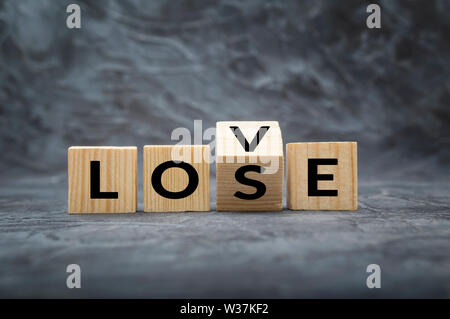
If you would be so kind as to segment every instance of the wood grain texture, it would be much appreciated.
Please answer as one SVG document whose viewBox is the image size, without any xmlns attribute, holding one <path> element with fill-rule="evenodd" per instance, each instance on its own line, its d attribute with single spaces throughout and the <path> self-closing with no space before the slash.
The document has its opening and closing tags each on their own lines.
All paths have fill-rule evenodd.
<svg viewBox="0 0 450 319">
<path fill-rule="evenodd" d="M 217 122 L 216 139 L 217 144 L 216 169 L 216 209 L 219 211 L 278 211 L 282 210 L 283 184 L 284 166 L 283 145 L 281 133 L 278 122 L 274 121 L 230 121 L 228 122 Z M 250 200 L 237 198 L 234 194 L 238 191 L 248 194 L 255 193 L 255 187 L 243 184 L 237 181 L 235 177 L 236 171 L 241 167 L 249 164 L 261 166 L 265 168 L 264 173 L 250 172 L 246 173 L 245 177 L 265 183 L 266 191 L 262 197 Z M 238 126 L 250 144 L 261 126 L 269 126 L 267 133 L 261 138 L 257 147 L 252 151 L 246 151 L 234 134 L 229 126 Z"/>
<path fill-rule="evenodd" d="M 208 145 L 146 145 L 143 150 L 144 158 L 144 212 L 172 212 L 195 211 L 210 211 L 210 149 Z M 151 182 L 151 177 L 156 167 L 165 162 L 174 160 L 188 163 L 194 167 L 198 175 L 199 180 L 196 190 L 190 195 L 186 197 L 178 199 L 171 199 L 163 197 L 155 191 Z M 185 189 L 189 181 L 187 173 L 182 168 L 174 167 L 166 170 L 163 174 L 161 180 L 162 186 L 167 190 L 171 192 L 179 192 Z"/>
<path fill-rule="evenodd" d="M 315 143 L 289 143 L 286 147 L 286 165 L 287 169 L 286 173 L 287 183 L 287 208 L 294 210 L 357 210 L 357 195 L 358 191 L 357 174 L 357 142 L 317 142 Z M 339 164 L 335 165 L 318 165 L 318 174 L 333 174 L 333 180 L 327 181 L 318 181 L 318 190 L 338 190 L 338 196 L 308 196 L 308 158 L 337 158 Z"/>
<path fill-rule="evenodd" d="M 68 150 L 68 213 L 134 213 L 137 209 L 137 147 L 109 147 L 70 147 Z M 118 199 L 91 199 L 90 194 L 90 175 L 91 171 L 90 166 L 91 161 L 100 161 L 100 192 L 118 192 Z"/>
</svg>

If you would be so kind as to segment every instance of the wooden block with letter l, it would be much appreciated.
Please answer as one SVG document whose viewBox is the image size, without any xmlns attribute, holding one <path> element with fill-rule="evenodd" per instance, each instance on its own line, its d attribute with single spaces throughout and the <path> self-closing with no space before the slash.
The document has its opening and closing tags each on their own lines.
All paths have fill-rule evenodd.
<svg viewBox="0 0 450 319">
<path fill-rule="evenodd" d="M 68 148 L 68 213 L 132 213 L 136 212 L 137 206 L 137 147 L 77 147 L 76 146 Z"/>
<path fill-rule="evenodd" d="M 146 145 L 143 150 L 144 156 L 144 212 L 171 212 L 194 211 L 210 211 L 210 149 L 208 145 Z"/>
<path fill-rule="evenodd" d="M 282 210 L 284 156 L 281 131 L 277 121 L 230 121 L 226 122 L 217 122 L 216 131 L 216 203 L 218 211 L 277 211 Z"/>
<path fill-rule="evenodd" d="M 287 205 L 288 208 L 294 210 L 357 210 L 357 142 L 313 142 L 311 143 L 288 143 L 286 147 Z"/>
</svg>

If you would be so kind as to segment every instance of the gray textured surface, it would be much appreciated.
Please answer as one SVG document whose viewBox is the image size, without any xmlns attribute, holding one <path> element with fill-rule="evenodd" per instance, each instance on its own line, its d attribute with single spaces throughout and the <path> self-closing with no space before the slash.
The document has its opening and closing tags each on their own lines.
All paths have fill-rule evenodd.
<svg viewBox="0 0 450 319">
<path fill-rule="evenodd" d="M 70 215 L 66 214 L 65 185 L 60 177 L 18 180 L 12 187 L 1 187 L 0 216 L 0 258 L 1 262 L 0 297 L 176 297 L 180 298 L 247 297 L 285 298 L 308 297 L 431 297 L 450 298 L 450 183 L 396 182 L 374 182 L 360 184 L 360 209 L 356 212 L 295 212 L 291 211 L 260 213 L 138 213 L 134 215 Z M 67 290 L 65 267 L 73 263 L 80 264 L 82 271 L 82 288 L 78 290 Z M 373 263 L 379 264 L 382 271 L 382 289 L 371 290 L 366 287 L 366 266 Z"/>
<path fill-rule="evenodd" d="M 382 7 L 382 30 L 368 30 L 365 26 L 367 1 L 219 1 L 154 1 L 75 1 L 82 5 L 82 30 L 70 30 L 65 27 L 65 6 L 73 1 L 29 0 L 0 0 L 0 297 L 326 297 L 450 297 L 449 181 L 450 164 L 450 1 L 378 1 Z M 322 212 L 167 214 L 120 216 L 70 216 L 66 214 L 66 152 L 69 145 L 138 145 L 140 154 L 144 144 L 168 144 L 174 127 L 192 128 L 194 119 L 202 119 L 204 129 L 221 120 L 279 120 L 285 142 L 337 140 L 358 141 L 360 208 L 359 212 Z M 65 265 L 79 262 L 83 272 L 83 289 L 74 291 L 65 288 Z M 365 289 L 366 265 L 379 262 L 383 270 L 382 289 L 375 291 Z M 141 159 L 138 189 L 142 192 Z"/>
</svg>

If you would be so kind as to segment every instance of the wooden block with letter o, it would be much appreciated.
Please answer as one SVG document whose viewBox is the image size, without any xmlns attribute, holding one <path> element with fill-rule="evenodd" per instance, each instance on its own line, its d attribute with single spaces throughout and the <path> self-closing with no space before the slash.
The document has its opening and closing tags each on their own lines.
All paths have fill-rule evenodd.
<svg viewBox="0 0 450 319">
<path fill-rule="evenodd" d="M 146 145 L 144 149 L 144 212 L 170 212 L 193 211 L 210 211 L 210 149 L 208 145 Z"/>
<path fill-rule="evenodd" d="M 216 139 L 216 203 L 218 211 L 278 211 L 282 209 L 283 180 L 283 147 L 280 127 L 277 121 L 229 121 L 227 122 L 217 122 Z"/>
<path fill-rule="evenodd" d="M 68 150 L 68 213 L 132 213 L 136 212 L 137 206 L 137 147 L 106 147 L 70 147 Z"/>
<path fill-rule="evenodd" d="M 286 170 L 287 182 L 287 205 L 289 209 L 298 210 L 357 210 L 357 142 L 313 142 L 311 143 L 288 143 L 286 149 L 287 172 Z"/>
</svg>

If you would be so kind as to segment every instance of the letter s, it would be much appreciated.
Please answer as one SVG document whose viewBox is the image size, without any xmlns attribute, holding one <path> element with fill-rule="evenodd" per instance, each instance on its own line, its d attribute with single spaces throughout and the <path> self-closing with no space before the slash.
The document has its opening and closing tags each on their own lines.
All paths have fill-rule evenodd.
<svg viewBox="0 0 450 319">
<path fill-rule="evenodd" d="M 248 194 L 238 191 L 233 195 L 240 199 L 248 200 L 252 200 L 257 199 L 263 196 L 266 192 L 266 188 L 265 184 L 259 181 L 247 178 L 245 175 L 246 172 L 253 172 L 262 173 L 263 167 L 256 165 L 247 165 L 243 166 L 236 170 L 235 175 L 236 180 L 242 184 L 255 187 L 256 188 L 256 192 L 252 194 Z"/>
</svg>

